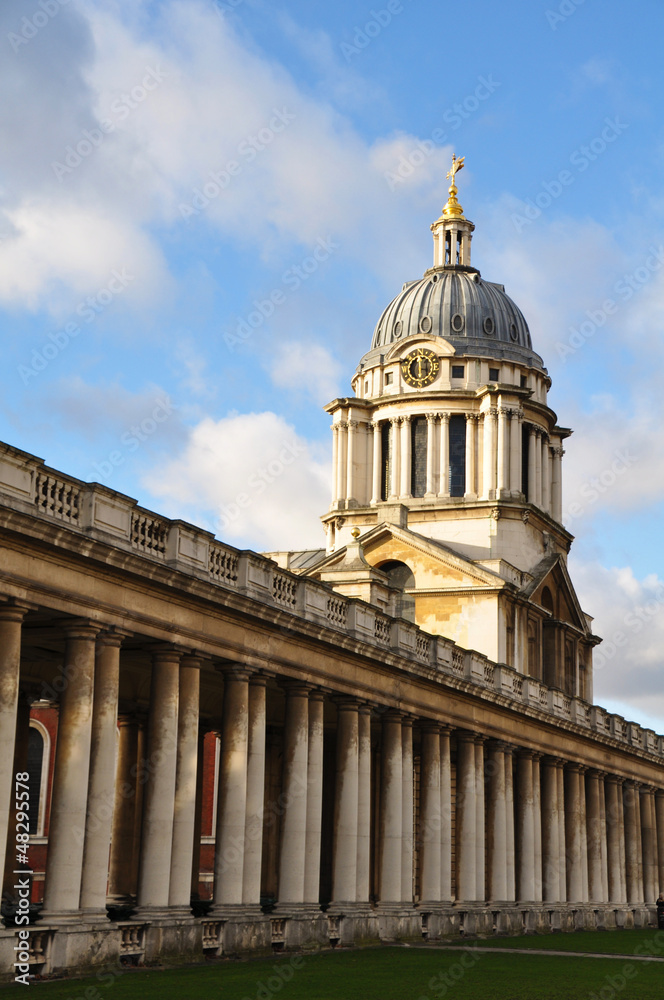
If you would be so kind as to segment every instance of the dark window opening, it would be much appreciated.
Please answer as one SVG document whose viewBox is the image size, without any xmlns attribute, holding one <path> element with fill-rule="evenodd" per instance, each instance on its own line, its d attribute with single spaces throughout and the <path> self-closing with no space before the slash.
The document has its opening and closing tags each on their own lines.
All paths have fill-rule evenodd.
<svg viewBox="0 0 664 1000">
<path fill-rule="evenodd" d="M 403 618 L 414 623 L 415 619 L 415 600 L 414 595 L 405 593 L 406 590 L 415 589 L 415 579 L 413 573 L 407 565 L 399 561 L 390 561 L 378 567 L 383 572 L 387 574 L 389 587 L 396 592 L 395 597 L 395 616 Z"/>
<path fill-rule="evenodd" d="M 466 429 L 466 418 L 462 415 L 452 415 L 449 421 L 449 453 L 450 457 L 449 480 L 450 497 L 463 497 L 465 490 Z"/>
<path fill-rule="evenodd" d="M 426 491 L 427 469 L 427 420 L 423 416 L 411 420 L 411 492 L 413 497 L 423 497 Z"/>
<path fill-rule="evenodd" d="M 390 489 L 392 462 L 391 447 L 391 426 L 389 422 L 383 422 L 381 426 L 381 500 L 386 501 L 389 495 Z"/>
<path fill-rule="evenodd" d="M 499 369 L 495 368 L 489 368 L 489 381 L 499 381 L 500 373 Z"/>
<path fill-rule="evenodd" d="M 523 388 L 527 388 L 527 376 L 525 375 L 521 375 L 520 378 L 520 387 Z"/>
<path fill-rule="evenodd" d="M 452 365 L 452 373 L 451 378 L 458 378 L 462 379 L 464 376 L 465 369 L 463 365 Z"/>
<path fill-rule="evenodd" d="M 529 500 L 529 448 L 530 426 L 525 424 L 522 428 L 522 492 L 527 500 Z"/>
<path fill-rule="evenodd" d="M 385 374 L 385 385 L 391 385 L 393 382 L 393 373 L 390 372 Z"/>
<path fill-rule="evenodd" d="M 30 726 L 28 740 L 28 753 L 27 760 L 29 803 L 29 834 L 34 835 L 38 832 L 39 809 L 44 750 L 44 740 L 41 733 L 34 726 Z"/>
</svg>

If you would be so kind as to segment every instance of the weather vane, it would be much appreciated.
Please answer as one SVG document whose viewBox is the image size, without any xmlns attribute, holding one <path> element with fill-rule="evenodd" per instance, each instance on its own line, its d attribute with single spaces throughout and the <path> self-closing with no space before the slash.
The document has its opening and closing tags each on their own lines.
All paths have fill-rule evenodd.
<svg viewBox="0 0 664 1000">
<path fill-rule="evenodd" d="M 452 164 L 451 169 L 447 172 L 446 177 L 451 180 L 452 185 L 455 185 L 455 181 L 456 173 L 463 168 L 465 159 L 465 157 L 461 157 L 457 159 L 453 153 Z"/>
<path fill-rule="evenodd" d="M 465 157 L 457 157 L 453 154 L 451 169 L 447 172 L 446 177 L 451 180 L 448 201 L 443 210 L 443 216 L 449 218 L 464 218 L 463 214 L 463 210 L 457 199 L 457 189 L 455 181 L 457 172 L 462 169 L 464 165 Z"/>
</svg>

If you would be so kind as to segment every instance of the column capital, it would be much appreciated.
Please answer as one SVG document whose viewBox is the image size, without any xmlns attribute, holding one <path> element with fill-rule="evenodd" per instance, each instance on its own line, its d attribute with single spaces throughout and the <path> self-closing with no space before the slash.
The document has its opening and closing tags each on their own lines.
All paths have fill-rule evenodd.
<svg viewBox="0 0 664 1000">
<path fill-rule="evenodd" d="M 222 674 L 225 683 L 230 680 L 248 680 L 256 672 L 251 666 L 239 662 L 234 664 L 230 663 L 218 664 L 215 666 L 215 670 Z"/>
<path fill-rule="evenodd" d="M 400 712 L 394 709 L 388 709 L 382 716 L 382 721 L 397 722 L 401 723 L 403 720 L 403 713 Z"/>
<path fill-rule="evenodd" d="M 0 620 L 18 622 L 22 621 L 28 611 L 34 610 L 38 610 L 38 605 L 17 598 L 11 597 L 6 599 L 2 597 L 2 603 L 0 603 Z"/>
<path fill-rule="evenodd" d="M 68 639 L 95 639 L 104 626 L 100 623 L 88 619 L 78 618 L 65 620 L 59 624 Z"/>
<path fill-rule="evenodd" d="M 308 697 L 314 686 L 309 683 L 293 679 L 288 679 L 284 678 L 279 680 L 279 685 L 284 691 L 287 697 Z"/>
<path fill-rule="evenodd" d="M 472 731 L 460 729 L 455 731 L 455 735 L 458 742 L 467 743 L 474 743 L 476 740 L 478 734 Z"/>
<path fill-rule="evenodd" d="M 479 421 L 480 417 L 480 413 L 475 411 L 465 413 L 466 420 L 475 422 Z"/>
<path fill-rule="evenodd" d="M 441 411 L 439 415 L 440 419 L 442 423 L 448 423 L 451 415 L 449 411 Z"/>
<path fill-rule="evenodd" d="M 544 754 L 542 757 L 542 764 L 558 767 L 564 767 L 566 762 L 563 758 L 558 757 L 551 755 Z"/>
<path fill-rule="evenodd" d="M 174 644 L 162 643 L 151 645 L 148 649 L 154 662 L 164 662 L 179 663 L 180 659 L 184 652 L 182 648 Z"/>
<path fill-rule="evenodd" d="M 586 773 L 587 767 L 576 762 L 565 762 L 565 769 L 571 772 L 576 772 L 582 775 Z"/>
<path fill-rule="evenodd" d="M 431 412 L 427 412 L 426 414 L 426 418 L 429 423 L 434 423 L 437 418 L 438 414 Z"/>
<path fill-rule="evenodd" d="M 439 736 L 441 732 L 441 724 L 433 720 L 425 719 L 419 721 L 419 728 L 421 733 L 431 733 Z"/>
<path fill-rule="evenodd" d="M 338 711 L 345 711 L 349 710 L 354 711 L 359 711 L 360 707 L 360 700 L 351 696 L 339 695 L 332 698 L 336 706 Z"/>
<path fill-rule="evenodd" d="M 134 633 L 114 626 L 99 632 L 97 636 L 97 646 L 107 646 L 119 648 L 125 639 L 132 637 Z"/>
<path fill-rule="evenodd" d="M 503 753 L 514 750 L 512 746 L 502 740 L 494 738 L 489 738 L 486 743 L 488 751 L 495 751 Z"/>
</svg>

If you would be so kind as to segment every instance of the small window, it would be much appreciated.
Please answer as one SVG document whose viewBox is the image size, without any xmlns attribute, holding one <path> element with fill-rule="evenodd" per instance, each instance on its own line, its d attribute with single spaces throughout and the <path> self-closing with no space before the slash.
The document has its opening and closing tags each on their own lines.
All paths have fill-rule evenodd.
<svg viewBox="0 0 664 1000">
<path fill-rule="evenodd" d="M 520 378 L 520 387 L 523 388 L 527 388 L 527 376 L 525 375 L 521 375 Z"/>
<path fill-rule="evenodd" d="M 367 381 L 365 381 L 364 386 L 364 392 L 366 396 L 369 392 L 369 382 Z"/>
<path fill-rule="evenodd" d="M 389 372 L 385 374 L 385 385 L 391 385 L 393 382 L 393 372 Z"/>
<path fill-rule="evenodd" d="M 498 368 L 489 368 L 489 380 L 495 382 L 499 381 L 500 376 L 500 372 Z"/>
<path fill-rule="evenodd" d="M 451 377 L 454 379 L 463 379 L 465 370 L 463 365 L 452 365 Z"/>
</svg>

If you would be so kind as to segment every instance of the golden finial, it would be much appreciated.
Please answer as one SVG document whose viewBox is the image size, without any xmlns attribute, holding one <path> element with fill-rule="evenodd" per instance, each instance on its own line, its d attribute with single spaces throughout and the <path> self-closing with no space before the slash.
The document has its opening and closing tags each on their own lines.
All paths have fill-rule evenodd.
<svg viewBox="0 0 664 1000">
<path fill-rule="evenodd" d="M 452 165 L 451 169 L 447 172 L 446 177 L 451 180 L 451 185 L 449 189 L 449 196 L 448 201 L 443 210 L 443 217 L 464 219 L 463 210 L 457 199 L 458 190 L 455 184 L 456 173 L 464 166 L 465 157 L 458 158 L 453 153 Z"/>
<path fill-rule="evenodd" d="M 354 539 L 356 539 L 360 537 L 361 532 L 359 528 L 355 527 L 356 528 L 352 529 L 351 534 Z"/>
</svg>

